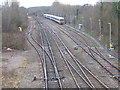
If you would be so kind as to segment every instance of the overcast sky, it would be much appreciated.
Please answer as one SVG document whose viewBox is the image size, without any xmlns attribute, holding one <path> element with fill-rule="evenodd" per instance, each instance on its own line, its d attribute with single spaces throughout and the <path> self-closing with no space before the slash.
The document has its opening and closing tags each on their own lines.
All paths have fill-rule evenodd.
<svg viewBox="0 0 120 90">
<path fill-rule="evenodd" d="M 28 7 L 41 6 L 51 6 L 52 4 L 55 0 L 17 0 L 20 2 L 20 6 Z M 57 0 L 60 2 L 64 4 L 77 5 L 82 5 L 87 3 L 90 4 L 94 4 L 99 0 Z"/>
<path fill-rule="evenodd" d="M 27 8 L 29 7 L 42 6 L 51 6 L 52 4 L 55 0 L 18 0 L 16 1 L 20 2 L 20 6 L 23 6 Z M 77 5 L 91 4 L 93 5 L 97 2 L 100 1 L 104 1 L 107 2 L 105 1 L 110 2 L 120 1 L 120 0 L 57 0 L 63 4 Z M 1 5 L 3 3 L 1 2 L 8 1 L 6 0 L 0 0 Z M 11 1 L 11 0 L 7 0 L 9 1 Z M 14 1 L 15 1 L 17 0 L 12 0 Z"/>
</svg>

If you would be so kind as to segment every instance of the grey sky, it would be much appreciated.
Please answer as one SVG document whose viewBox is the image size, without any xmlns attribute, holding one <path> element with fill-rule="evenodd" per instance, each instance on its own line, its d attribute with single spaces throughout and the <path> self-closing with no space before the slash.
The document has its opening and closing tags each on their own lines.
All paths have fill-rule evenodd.
<svg viewBox="0 0 120 90">
<path fill-rule="evenodd" d="M 56 0 L 17 0 L 20 2 L 20 6 L 28 7 L 41 6 L 48 6 L 52 5 L 52 3 Z M 99 0 L 57 0 L 60 2 L 64 4 L 77 5 L 82 5 L 87 3 L 90 4 L 94 4 Z"/>
<path fill-rule="evenodd" d="M 20 2 L 20 6 L 29 7 L 42 6 L 51 6 L 52 4 L 55 0 L 17 0 L 18 1 Z M 120 1 L 120 0 L 57 0 L 60 2 L 64 4 L 77 5 L 90 4 L 94 5 L 96 2 L 102 1 L 105 2 L 103 1 L 108 2 L 113 2 Z M 0 3 L 6 1 L 6 0 L 0 0 Z M 11 0 L 7 0 L 9 1 L 11 1 Z M 12 0 L 14 1 L 16 1 L 16 0 Z"/>
</svg>

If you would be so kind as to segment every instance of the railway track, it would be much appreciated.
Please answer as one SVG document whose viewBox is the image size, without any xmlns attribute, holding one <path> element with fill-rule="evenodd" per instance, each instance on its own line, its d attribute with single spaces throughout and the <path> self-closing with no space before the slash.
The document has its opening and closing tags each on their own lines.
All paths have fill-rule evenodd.
<svg viewBox="0 0 120 90">
<path fill-rule="evenodd" d="M 43 55 L 44 64 L 45 66 L 43 67 L 46 67 L 46 72 L 47 76 L 45 77 L 48 77 L 49 80 L 47 80 L 48 86 L 46 84 L 46 88 L 49 88 L 47 87 L 52 88 L 62 88 L 62 84 L 60 78 L 60 77 L 57 66 L 56 61 L 53 54 L 53 51 L 52 51 L 50 43 L 44 30 L 45 28 L 42 27 L 42 24 L 41 26 L 42 30 L 41 31 L 42 45 L 44 47 L 45 51 L 46 51 L 51 54 L 48 55 L 52 57 L 51 58 L 50 60 L 46 58 L 47 57 Z M 56 84 L 57 81 L 58 83 L 58 85 L 54 85 Z M 44 51 L 43 54 L 45 54 Z M 52 80 L 53 83 L 51 83 Z M 56 87 L 57 86 L 59 87 Z"/>
<path fill-rule="evenodd" d="M 101 84 L 99 85 L 103 85 L 101 86 L 107 89 L 108 89 L 108 86 L 106 85 L 101 81 L 91 72 L 90 71 L 90 70 L 85 67 L 76 57 L 74 57 L 67 47 L 65 45 L 58 35 L 53 31 L 50 31 L 50 28 L 48 32 L 52 32 L 51 35 L 56 43 L 57 47 L 59 50 L 61 54 L 61 55 L 63 58 L 70 72 L 72 77 L 73 77 L 73 81 L 74 80 L 77 87 L 80 88 L 80 86 L 76 78 L 79 77 L 85 82 L 88 86 L 89 87 L 93 89 L 94 87 L 94 90 L 96 86 L 92 84 L 94 83 L 92 82 L 91 81 L 86 74 L 85 71 L 90 75 L 96 80 Z M 66 51 L 67 52 L 65 56 L 62 50 L 63 50 L 63 46 L 64 48 Z M 77 73 L 77 75 L 79 76 L 75 77 Z M 73 74 L 74 71 L 76 74 Z M 53 34 L 54 32 L 54 36 Z M 61 44 L 59 43 L 61 42 Z M 59 45 L 63 45 L 61 46 Z M 56 39 L 58 40 L 55 40 Z"/>
<path fill-rule="evenodd" d="M 61 90 L 62 86 L 58 72 L 58 71 L 55 61 L 52 51 L 51 46 L 50 48 L 50 44 L 46 36 L 45 32 L 41 32 L 42 37 L 41 35 L 42 44 L 40 44 L 32 35 L 32 31 L 33 33 L 32 27 L 30 30 L 26 35 L 27 40 L 32 46 L 36 51 L 39 56 L 40 59 L 42 64 L 43 70 L 44 75 L 45 87 L 46 90 L 50 88 L 60 88 Z M 39 51 L 40 47 L 42 50 L 42 55 L 41 55 Z M 41 27 L 39 22 L 37 20 L 39 27 Z M 38 45 L 39 47 L 39 48 L 35 46 Z M 31 40 L 32 38 L 32 42 Z M 42 58 L 40 57 L 42 56 Z"/>
<path fill-rule="evenodd" d="M 70 38 L 81 48 L 92 58 L 94 59 L 92 60 L 94 60 L 105 70 L 111 75 L 113 75 L 111 76 L 115 78 L 113 79 L 115 79 L 120 82 L 120 81 L 119 77 L 116 76 L 120 73 L 117 72 L 120 72 L 120 69 L 115 66 L 109 61 L 105 58 L 103 54 L 98 50 L 96 46 L 94 46 L 95 48 L 94 49 L 96 50 L 94 50 L 90 47 L 89 46 L 85 39 L 86 38 L 84 38 L 80 35 L 80 31 L 79 33 L 75 31 L 73 31 L 73 32 L 81 37 L 84 41 L 83 43 L 81 40 L 77 40 L 79 39 L 75 37 L 77 35 L 72 35 L 72 34 L 68 32 L 69 31 L 64 28 L 63 30 L 63 27 L 58 26 L 60 27 L 58 27 L 57 25 L 56 27 Z M 108 64 L 112 66 L 112 70 L 111 68 L 107 68 L 104 66 Z M 83 48 L 86 47 L 88 48 L 88 51 Z M 99 58 L 99 59 L 96 58 L 100 57 Z M 101 59 L 103 60 L 98 60 Z M 79 41 L 79 43 L 77 42 Z M 99 57 L 96 57 L 97 56 Z"/>
<path fill-rule="evenodd" d="M 81 37 L 84 41 L 85 42 L 81 42 L 77 37 L 76 39 L 75 35 L 70 34 L 72 33 L 66 32 L 68 31 L 60 27 L 56 27 L 58 28 L 63 32 L 69 37 L 78 45 L 90 56 L 103 68 L 111 75 L 117 80 L 120 81 L 118 77 L 115 76 L 116 73 L 117 75 L 119 71 L 120 73 L 120 69 L 113 65 L 110 61 L 106 59 L 102 53 L 98 50 L 96 46 L 93 46 L 96 48 L 93 49 L 90 47 L 89 46 L 85 39 L 86 38 L 84 38 L 78 33 L 74 31 L 73 32 Z M 109 68 L 111 69 L 105 67 L 105 65 L 107 65 L 108 64 L 112 66 L 112 68 Z M 88 48 L 88 51 L 83 48 L 83 46 Z M 100 60 L 98 60 L 101 59 L 103 60 L 101 60 L 103 62 L 100 62 Z M 100 57 L 99 58 L 99 59 L 98 59 L 97 58 L 96 56 Z M 81 46 L 79 45 L 82 44 Z"/>
<path fill-rule="evenodd" d="M 26 36 L 28 41 L 35 49 L 38 54 L 42 64 L 44 76 L 45 85 L 45 89 L 54 88 L 58 88 L 62 89 L 64 88 L 62 84 L 63 84 L 63 80 L 61 80 L 61 77 L 59 72 L 54 54 L 55 53 L 52 49 L 51 45 L 50 38 L 53 39 L 54 42 L 59 52 L 59 54 L 62 59 L 65 63 L 73 80 L 76 87 L 77 88 L 86 88 L 86 87 L 90 89 L 96 90 L 98 88 L 103 88 L 107 90 L 109 89 L 108 85 L 106 84 L 102 81 L 93 73 L 76 58 L 76 56 L 74 56 L 65 44 L 57 33 L 56 34 L 55 27 L 51 25 L 50 26 L 47 22 L 46 25 L 43 20 L 42 24 L 37 17 L 37 19 L 35 18 L 36 21 L 40 29 L 40 33 L 41 43 L 36 40 L 32 35 L 32 30 L 28 32 Z M 74 37 L 66 31 L 61 27 L 56 27 L 63 32 L 75 42 L 76 42 L 75 37 Z M 34 42 L 35 43 L 41 48 L 42 52 L 42 54 L 40 53 L 38 48 L 36 48 L 34 44 L 30 41 L 28 37 L 30 37 Z M 96 57 L 91 53 L 95 52 L 91 50 L 86 51 L 85 49 L 85 52 L 90 54 L 91 56 L 92 57 Z M 96 52 L 94 53 L 99 52 L 98 56 L 100 55 L 102 56 L 99 51 L 95 51 Z M 76 44 L 78 45 L 81 44 L 77 42 Z M 83 44 L 85 47 L 87 44 L 86 42 L 85 45 Z M 90 48 L 89 46 L 88 48 Z M 41 57 L 42 55 L 42 59 Z M 82 46 L 81 47 L 82 49 Z M 84 51 L 84 48 L 83 49 Z"/>
</svg>

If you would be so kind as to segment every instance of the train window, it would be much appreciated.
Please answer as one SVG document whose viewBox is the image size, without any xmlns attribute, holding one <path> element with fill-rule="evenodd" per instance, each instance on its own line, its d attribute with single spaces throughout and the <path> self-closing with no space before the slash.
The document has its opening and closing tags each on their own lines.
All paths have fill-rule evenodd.
<svg viewBox="0 0 120 90">
<path fill-rule="evenodd" d="M 59 19 L 55 18 L 55 19 L 59 21 Z"/>
<path fill-rule="evenodd" d="M 64 21 L 64 19 L 60 19 L 60 21 Z"/>
</svg>

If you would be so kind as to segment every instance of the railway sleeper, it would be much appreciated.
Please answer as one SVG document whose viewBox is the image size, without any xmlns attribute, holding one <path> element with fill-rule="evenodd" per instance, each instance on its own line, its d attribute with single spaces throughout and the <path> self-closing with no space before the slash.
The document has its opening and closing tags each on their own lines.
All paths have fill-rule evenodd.
<svg viewBox="0 0 120 90">
<path fill-rule="evenodd" d="M 57 81 L 59 79 L 55 77 L 51 77 L 53 78 L 48 78 L 48 81 Z M 60 79 L 64 79 L 66 77 L 63 76 L 61 77 L 60 78 Z M 44 78 L 44 80 L 45 80 L 45 79 Z"/>
<path fill-rule="evenodd" d="M 49 73 L 55 73 L 55 71 L 54 70 L 50 70 L 50 71 L 47 72 Z M 63 72 L 63 70 L 58 70 L 58 72 Z"/>
</svg>

